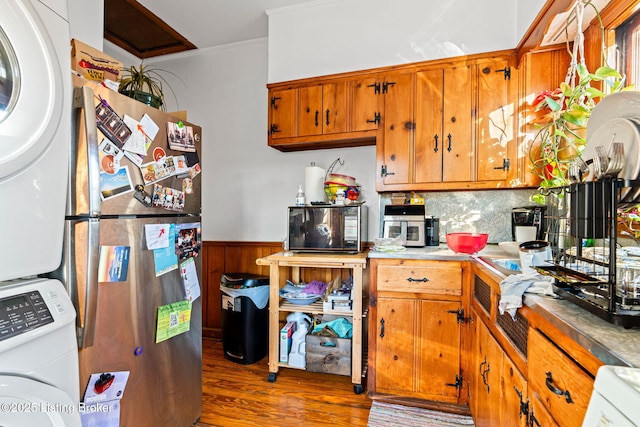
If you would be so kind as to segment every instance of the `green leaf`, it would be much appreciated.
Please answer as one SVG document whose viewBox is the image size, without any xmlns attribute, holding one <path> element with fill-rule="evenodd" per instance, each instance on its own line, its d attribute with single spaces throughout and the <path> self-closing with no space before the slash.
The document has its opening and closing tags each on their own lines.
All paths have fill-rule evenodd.
<svg viewBox="0 0 640 427">
<path fill-rule="evenodd" d="M 576 70 L 580 79 L 581 80 L 585 79 L 589 74 L 589 72 L 585 65 L 581 63 L 578 63 L 576 67 Z"/>
<path fill-rule="evenodd" d="M 620 73 L 616 70 L 608 66 L 602 66 L 596 70 L 595 75 L 602 79 L 611 78 L 615 78 L 620 79 L 621 77 Z"/>
<path fill-rule="evenodd" d="M 554 100 L 554 99 L 547 96 L 545 96 L 545 101 L 550 109 L 555 112 L 558 111 L 560 111 L 562 107 L 562 105 Z"/>
</svg>

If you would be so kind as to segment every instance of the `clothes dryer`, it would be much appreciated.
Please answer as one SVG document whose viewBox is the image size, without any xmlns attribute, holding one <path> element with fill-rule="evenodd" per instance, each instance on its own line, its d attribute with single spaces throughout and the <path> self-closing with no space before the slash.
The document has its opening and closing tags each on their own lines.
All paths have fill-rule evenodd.
<svg viewBox="0 0 640 427">
<path fill-rule="evenodd" d="M 5 282 L 0 288 L 0 425 L 8 427 L 80 427 L 78 354 L 75 333 L 75 310 L 62 284 L 56 280 L 32 279 Z"/>
<path fill-rule="evenodd" d="M 0 0 L 0 105 L 0 195 L 3 203 L 0 213 L 0 281 L 50 272 L 56 269 L 61 259 L 70 140 L 72 95 L 70 68 L 70 40 L 66 0 Z"/>
</svg>

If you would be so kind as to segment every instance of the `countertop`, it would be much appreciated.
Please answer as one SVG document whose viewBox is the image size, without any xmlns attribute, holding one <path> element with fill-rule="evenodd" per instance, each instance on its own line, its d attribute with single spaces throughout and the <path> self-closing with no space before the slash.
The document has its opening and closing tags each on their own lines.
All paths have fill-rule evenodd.
<svg viewBox="0 0 640 427">
<path fill-rule="evenodd" d="M 640 328 L 627 329 L 610 323 L 571 302 L 558 297 L 545 296 L 524 293 L 523 303 L 538 313 L 565 334 L 590 352 L 605 364 L 640 367 Z M 369 250 L 368 258 L 432 260 L 471 260 L 489 269 L 498 277 L 506 277 L 505 273 L 486 260 L 501 258 L 515 258 L 505 252 L 497 245 L 488 245 L 477 254 L 471 255 L 455 253 L 442 244 L 437 247 L 407 248 L 406 251 L 390 253 Z"/>
<path fill-rule="evenodd" d="M 496 244 L 489 244 L 482 250 L 476 254 L 472 255 L 460 253 L 456 253 L 450 249 L 445 243 L 438 246 L 411 248 L 406 248 L 406 250 L 399 252 L 386 252 L 370 250 L 368 254 L 368 258 L 405 259 L 430 260 L 455 260 L 462 261 L 471 259 L 473 257 L 483 256 L 488 257 L 511 257 Z"/>
</svg>

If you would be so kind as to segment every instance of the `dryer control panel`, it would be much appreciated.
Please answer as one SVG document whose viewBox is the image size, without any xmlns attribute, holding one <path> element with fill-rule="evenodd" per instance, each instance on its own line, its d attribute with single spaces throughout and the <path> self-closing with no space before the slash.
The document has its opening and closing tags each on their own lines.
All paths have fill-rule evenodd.
<svg viewBox="0 0 640 427">
<path fill-rule="evenodd" d="M 7 339 L 53 322 L 53 317 L 39 291 L 35 290 L 0 299 L 0 341 Z"/>
</svg>

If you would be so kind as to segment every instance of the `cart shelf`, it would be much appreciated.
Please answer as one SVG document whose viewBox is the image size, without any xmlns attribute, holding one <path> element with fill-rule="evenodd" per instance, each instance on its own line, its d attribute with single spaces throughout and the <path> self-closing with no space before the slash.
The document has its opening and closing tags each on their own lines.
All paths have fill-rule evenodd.
<svg viewBox="0 0 640 427">
<path fill-rule="evenodd" d="M 351 317 L 353 330 L 351 346 L 351 376 L 354 387 L 354 392 L 358 394 L 364 392 L 363 383 L 367 368 L 366 337 L 366 326 L 363 322 L 368 311 L 367 278 L 363 273 L 367 265 L 367 252 L 353 254 L 316 254 L 285 252 L 281 252 L 256 260 L 257 265 L 269 266 L 270 270 L 269 333 L 269 381 L 273 383 L 280 368 L 296 368 L 279 362 L 279 335 L 283 320 L 287 313 L 300 312 L 311 314 L 323 314 L 347 317 Z M 322 300 L 306 305 L 298 305 L 282 300 L 279 295 L 280 289 L 285 285 L 287 280 L 297 283 L 302 281 L 319 280 L 329 283 L 331 280 L 344 278 L 350 275 L 352 279 L 352 307 L 351 311 L 335 310 L 324 310 Z"/>
</svg>

